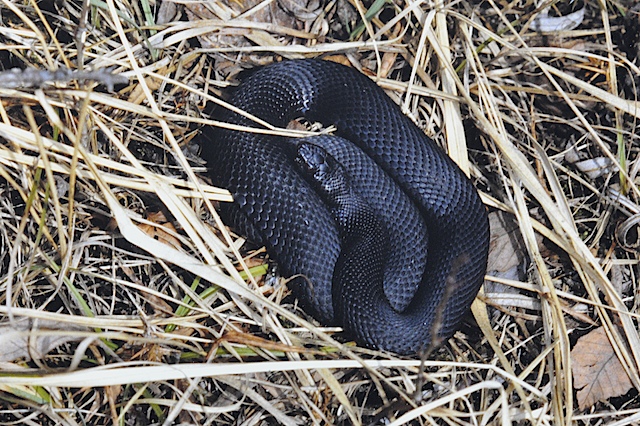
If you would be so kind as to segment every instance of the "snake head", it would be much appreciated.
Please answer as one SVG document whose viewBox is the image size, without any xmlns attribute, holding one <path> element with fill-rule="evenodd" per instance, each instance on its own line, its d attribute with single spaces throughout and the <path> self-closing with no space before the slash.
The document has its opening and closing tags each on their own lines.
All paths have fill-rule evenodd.
<svg viewBox="0 0 640 426">
<path fill-rule="evenodd" d="M 326 201 L 331 203 L 338 194 L 341 193 L 349 186 L 348 177 L 341 164 L 322 147 L 310 143 L 302 142 L 298 144 L 295 161 L 302 173 L 312 184 L 315 188 L 321 192 Z"/>
<path fill-rule="evenodd" d="M 338 165 L 335 159 L 322 148 L 316 145 L 303 142 L 298 145 L 295 161 L 301 169 L 303 173 L 311 177 L 316 180 L 320 181 L 326 178 Z"/>
<path fill-rule="evenodd" d="M 316 182 L 321 184 L 329 179 L 331 175 L 337 173 L 341 165 L 329 153 L 322 148 L 316 145 L 309 143 L 303 142 L 298 145 L 298 151 L 295 159 L 296 163 L 303 173 L 311 178 Z"/>
</svg>

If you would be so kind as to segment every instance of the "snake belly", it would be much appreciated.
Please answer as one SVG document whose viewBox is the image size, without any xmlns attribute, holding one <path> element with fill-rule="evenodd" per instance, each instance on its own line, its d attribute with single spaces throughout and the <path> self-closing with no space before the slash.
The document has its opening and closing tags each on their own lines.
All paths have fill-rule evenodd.
<svg viewBox="0 0 640 426">
<path fill-rule="evenodd" d="M 237 232 L 262 245 L 277 262 L 284 276 L 297 276 L 289 285 L 306 309 L 321 322 L 328 325 L 340 325 L 362 345 L 405 355 L 415 353 L 451 336 L 456 330 L 483 282 L 489 245 L 489 230 L 486 210 L 471 182 L 444 152 L 403 114 L 398 106 L 369 78 L 350 68 L 332 62 L 317 60 L 290 60 L 261 68 L 239 86 L 230 104 L 276 127 L 285 128 L 290 121 L 301 118 L 336 128 L 337 138 L 317 140 L 352 176 L 357 191 L 380 216 L 381 228 L 378 242 L 388 249 L 385 254 L 362 262 L 362 273 L 336 271 L 351 260 L 341 257 L 343 241 L 331 209 L 295 166 L 298 142 L 294 139 L 217 127 L 208 127 L 203 130 L 202 156 L 207 161 L 213 183 L 230 191 L 235 202 L 220 204 L 221 215 Z M 264 128 L 244 115 L 225 110 L 219 121 L 259 129 Z"/>
</svg>

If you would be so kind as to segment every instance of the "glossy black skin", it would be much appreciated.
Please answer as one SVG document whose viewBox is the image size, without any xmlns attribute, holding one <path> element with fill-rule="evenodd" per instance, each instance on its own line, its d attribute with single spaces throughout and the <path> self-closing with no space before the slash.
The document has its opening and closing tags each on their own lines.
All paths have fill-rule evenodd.
<svg viewBox="0 0 640 426">
<path fill-rule="evenodd" d="M 204 130 L 203 156 L 207 161 L 214 184 L 229 189 L 236 202 L 221 206 L 221 211 L 232 227 L 252 240 L 266 246 L 269 253 L 279 264 L 285 276 L 300 275 L 308 278 L 294 280 L 293 290 L 318 320 L 326 324 L 340 324 L 362 345 L 403 354 L 410 354 L 428 348 L 437 336 L 439 341 L 453 334 L 477 293 L 485 274 L 489 240 L 487 213 L 474 187 L 465 175 L 435 143 L 413 124 L 373 81 L 354 70 L 335 63 L 316 60 L 298 60 L 278 63 L 258 70 L 238 88 L 230 103 L 277 127 L 286 127 L 291 120 L 303 117 L 309 121 L 336 126 L 338 139 L 321 137 L 315 142 L 342 166 L 350 193 L 346 204 L 336 203 L 335 192 L 324 192 L 319 188 L 323 183 L 295 164 L 300 140 L 276 137 L 211 127 Z M 260 128 L 251 119 L 226 111 L 220 121 Z M 345 145 L 345 138 L 357 148 L 358 155 L 334 153 L 331 147 Z M 375 166 L 393 182 L 378 185 L 380 173 L 370 173 Z M 350 225 L 360 220 L 369 223 L 354 231 Z M 404 252 L 398 256 L 392 247 L 402 246 Z M 361 200 L 367 206 L 361 210 L 356 206 Z M 367 219 L 371 212 L 376 218 L 373 224 Z M 360 160 L 362 152 L 372 160 Z M 390 208 L 393 214 L 379 215 Z M 387 272 L 390 264 L 395 268 L 393 273 Z M 350 210 L 349 199 L 356 209 Z"/>
</svg>

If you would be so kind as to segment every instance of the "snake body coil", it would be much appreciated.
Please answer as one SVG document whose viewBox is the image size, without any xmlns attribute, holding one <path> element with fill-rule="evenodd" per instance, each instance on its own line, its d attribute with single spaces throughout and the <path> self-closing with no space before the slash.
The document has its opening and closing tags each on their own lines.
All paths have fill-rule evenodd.
<svg viewBox="0 0 640 426">
<path fill-rule="evenodd" d="M 276 127 L 286 127 L 290 121 L 299 118 L 334 126 L 339 137 L 325 136 L 304 139 L 303 145 L 310 144 L 341 164 L 347 175 L 349 197 L 342 198 L 335 188 L 327 193 L 317 189 L 320 183 L 298 168 L 300 140 L 212 127 L 204 130 L 203 156 L 208 163 L 214 184 L 229 189 L 235 202 L 221 205 L 221 213 L 237 231 L 257 243 L 265 245 L 286 276 L 301 275 L 290 286 L 318 320 L 326 324 L 339 324 L 359 342 L 368 346 L 403 354 L 413 353 L 429 346 L 435 337 L 447 338 L 455 331 L 481 285 L 486 268 L 489 236 L 486 211 L 470 181 L 450 159 L 402 113 L 396 104 L 369 78 L 347 67 L 326 61 L 300 60 L 278 63 L 258 70 L 237 89 L 231 104 Z M 261 128 L 252 119 L 227 110 L 220 121 L 243 126 Z M 363 227 L 353 230 L 352 226 L 361 222 Z"/>
</svg>

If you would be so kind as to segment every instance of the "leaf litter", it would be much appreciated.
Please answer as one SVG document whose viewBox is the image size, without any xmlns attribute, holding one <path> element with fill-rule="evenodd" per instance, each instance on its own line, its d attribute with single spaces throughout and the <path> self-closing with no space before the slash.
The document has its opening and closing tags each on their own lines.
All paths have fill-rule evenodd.
<svg viewBox="0 0 640 426">
<path fill-rule="evenodd" d="M 638 219 L 638 68 L 640 9 L 633 1 L 445 2 L 436 7 L 425 1 L 242 2 L 170 3 L 130 5 L 108 2 L 4 2 L 0 30 L 0 325 L 6 344 L 0 348 L 0 421 L 16 424 L 277 424 L 633 424 L 639 418 L 640 342 L 637 329 Z M 300 310 L 260 249 L 227 230 L 215 213 L 215 204 L 231 200 L 226 190 L 208 186 L 204 165 L 193 152 L 200 127 L 219 124 L 212 106 L 224 107 L 229 91 L 248 68 L 284 59 L 318 56 L 348 64 L 371 76 L 473 179 L 488 207 L 513 225 L 495 228 L 494 264 L 471 317 L 459 333 L 424 359 L 403 359 L 358 348 L 341 339 L 336 329 L 320 327 Z"/>
</svg>

